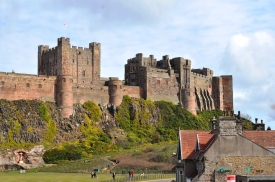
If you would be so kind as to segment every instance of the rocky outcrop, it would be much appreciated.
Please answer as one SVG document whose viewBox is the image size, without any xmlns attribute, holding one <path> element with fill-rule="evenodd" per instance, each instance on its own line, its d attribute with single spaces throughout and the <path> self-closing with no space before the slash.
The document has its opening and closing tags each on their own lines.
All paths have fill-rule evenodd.
<svg viewBox="0 0 275 182">
<path fill-rule="evenodd" d="M 44 146 L 42 145 L 37 145 L 39 146 L 35 146 L 28 151 L 24 149 L 17 149 L 13 151 L 11 149 L 7 149 L 6 152 L 4 152 L 2 151 L 0 155 L 0 170 L 12 170 L 27 169 L 39 167 L 45 165 L 43 158 L 42 158 L 45 151 Z"/>
</svg>

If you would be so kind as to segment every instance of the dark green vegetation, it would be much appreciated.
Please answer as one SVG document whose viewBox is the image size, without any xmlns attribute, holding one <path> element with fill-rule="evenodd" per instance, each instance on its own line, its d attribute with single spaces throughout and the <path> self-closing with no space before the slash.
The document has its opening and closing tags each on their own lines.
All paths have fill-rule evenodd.
<svg viewBox="0 0 275 182">
<path fill-rule="evenodd" d="M 74 160 L 86 158 L 90 158 L 94 155 L 117 152 L 128 149 L 146 145 L 171 142 L 173 143 L 177 141 L 178 129 L 184 129 L 209 130 L 209 122 L 211 118 L 215 117 L 217 118 L 223 114 L 221 110 L 205 111 L 201 111 L 195 116 L 179 105 L 175 105 L 169 102 L 161 101 L 153 102 L 148 100 L 138 99 L 133 99 L 128 96 L 124 96 L 122 104 L 114 110 L 110 108 L 101 108 L 90 100 L 82 105 L 79 104 L 74 106 L 74 114 L 69 118 L 62 118 L 59 110 L 53 103 L 34 100 L 30 101 L 21 100 L 15 101 L 0 100 L 0 129 L 2 132 L 0 136 L 1 149 L 9 148 L 14 149 L 23 148 L 28 149 L 32 146 L 42 144 L 46 147 L 47 151 L 44 156 L 44 160 L 48 163 L 57 163 L 61 160 Z M 148 157 L 148 161 L 169 162 L 164 160 L 169 158 L 168 156 L 158 155 L 160 156 Z M 248 120 L 244 119 L 243 125 L 244 129 L 253 129 L 253 124 Z M 138 152 L 134 155 L 138 156 Z"/>
</svg>

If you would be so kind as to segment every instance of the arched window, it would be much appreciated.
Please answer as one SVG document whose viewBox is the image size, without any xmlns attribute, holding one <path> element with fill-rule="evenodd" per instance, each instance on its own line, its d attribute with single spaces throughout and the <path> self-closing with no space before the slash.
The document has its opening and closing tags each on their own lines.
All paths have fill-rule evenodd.
<svg viewBox="0 0 275 182">
<path fill-rule="evenodd" d="M 83 78 L 85 75 L 85 71 L 83 69 L 82 74 Z"/>
</svg>

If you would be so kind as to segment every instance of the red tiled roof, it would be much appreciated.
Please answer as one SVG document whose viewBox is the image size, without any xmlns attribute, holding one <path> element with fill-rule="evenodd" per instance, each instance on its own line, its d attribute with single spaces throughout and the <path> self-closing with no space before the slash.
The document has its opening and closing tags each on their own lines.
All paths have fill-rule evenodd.
<svg viewBox="0 0 275 182">
<path fill-rule="evenodd" d="M 275 147 L 275 130 L 267 130 L 265 131 L 243 131 L 243 136 L 244 136 L 250 140 L 266 148 L 271 147 Z"/>
<path fill-rule="evenodd" d="M 205 133 L 201 133 L 197 135 L 199 136 L 198 137 L 200 146 L 200 150 L 205 150 L 210 143 L 212 139 L 215 135 L 213 134 Z"/>
<path fill-rule="evenodd" d="M 200 147 L 201 150 L 205 150 L 210 143 L 212 139 L 213 139 L 215 135 L 214 134 L 210 134 L 209 131 L 190 130 L 180 130 L 180 139 L 181 155 L 182 159 L 191 159 L 193 158 L 195 154 L 196 143 L 197 137 L 197 133 Z"/>
</svg>

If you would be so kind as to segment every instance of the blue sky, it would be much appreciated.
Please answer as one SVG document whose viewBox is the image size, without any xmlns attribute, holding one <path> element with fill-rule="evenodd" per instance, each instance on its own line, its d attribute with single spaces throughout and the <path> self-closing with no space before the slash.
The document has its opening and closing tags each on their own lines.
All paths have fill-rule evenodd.
<svg viewBox="0 0 275 182">
<path fill-rule="evenodd" d="M 58 37 L 70 37 L 71 45 L 86 47 L 92 42 L 100 42 L 102 48 L 101 77 L 115 76 L 124 79 L 124 66 L 129 58 L 135 57 L 136 53 L 142 53 L 147 57 L 152 53 L 159 61 L 164 54 L 170 57 L 183 57 L 192 60 L 192 68 L 201 68 L 206 67 L 214 70 L 214 76 L 227 75 L 233 75 L 234 105 L 235 112 L 240 111 L 243 115 L 251 117 L 253 121 L 256 117 L 265 122 L 266 126 L 275 129 L 275 31 L 275 0 L 269 0 L 211 0 L 203 1 L 194 0 L 190 1 L 170 0 L 81 0 L 38 0 L 1 0 L 0 5 L 0 71 L 37 74 L 37 45 L 43 45 L 56 46 Z"/>
</svg>

